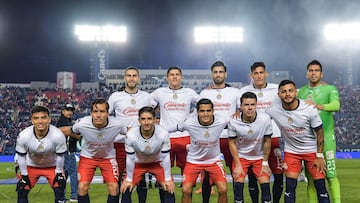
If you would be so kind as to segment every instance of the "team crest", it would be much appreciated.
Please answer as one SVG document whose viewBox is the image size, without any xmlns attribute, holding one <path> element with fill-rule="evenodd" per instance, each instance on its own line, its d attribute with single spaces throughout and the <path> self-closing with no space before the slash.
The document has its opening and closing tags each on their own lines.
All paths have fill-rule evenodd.
<svg viewBox="0 0 360 203">
<path fill-rule="evenodd" d="M 102 133 L 100 133 L 102 132 L 98 133 L 97 137 L 98 139 L 102 139 L 103 137 Z"/>
<path fill-rule="evenodd" d="M 148 144 L 145 148 L 146 151 L 151 151 L 151 148 Z"/>
<path fill-rule="evenodd" d="M 262 97 L 263 95 L 262 91 L 261 93 L 260 91 L 258 94 L 259 97 Z"/>
<path fill-rule="evenodd" d="M 288 119 L 288 123 L 293 123 L 293 120 L 290 116 Z"/>
<path fill-rule="evenodd" d="M 175 92 L 173 95 L 173 99 L 178 99 L 178 96 Z"/>
<path fill-rule="evenodd" d="M 131 104 L 136 104 L 136 101 L 133 97 L 131 100 Z"/>
<path fill-rule="evenodd" d="M 204 135 L 207 139 L 210 135 L 210 134 L 207 130 L 204 134 Z"/>
<path fill-rule="evenodd" d="M 217 94 L 216 98 L 219 99 L 223 98 L 221 97 L 223 96 L 219 93 L 220 94 Z"/>
<path fill-rule="evenodd" d="M 40 145 L 37 147 L 37 152 L 43 152 L 44 150 L 44 146 L 42 144 L 38 144 Z"/>
<path fill-rule="evenodd" d="M 252 129 L 249 129 L 248 133 L 249 135 L 253 135 L 253 133 L 254 133 Z"/>
</svg>

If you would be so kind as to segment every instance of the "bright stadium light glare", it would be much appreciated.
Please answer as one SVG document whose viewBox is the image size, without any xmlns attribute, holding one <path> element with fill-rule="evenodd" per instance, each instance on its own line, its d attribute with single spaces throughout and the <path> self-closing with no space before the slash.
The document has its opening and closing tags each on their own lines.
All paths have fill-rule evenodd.
<svg viewBox="0 0 360 203">
<path fill-rule="evenodd" d="M 78 25 L 76 25 L 75 28 L 75 35 L 77 35 L 80 41 L 87 41 L 118 42 L 125 42 L 127 39 L 127 28 L 124 26 L 114 26 L 110 25 L 102 26 L 79 25 Z"/>
<path fill-rule="evenodd" d="M 194 30 L 194 38 L 196 43 L 239 43 L 243 42 L 243 28 L 241 27 L 234 27 L 222 26 L 218 27 L 212 26 L 206 26 L 204 27 L 195 27 Z"/>
<path fill-rule="evenodd" d="M 360 23 L 353 22 L 355 23 L 342 23 L 338 24 L 334 23 L 325 25 L 324 32 L 325 38 L 328 40 L 334 40 L 332 41 L 341 40 L 359 40 L 360 38 Z"/>
</svg>

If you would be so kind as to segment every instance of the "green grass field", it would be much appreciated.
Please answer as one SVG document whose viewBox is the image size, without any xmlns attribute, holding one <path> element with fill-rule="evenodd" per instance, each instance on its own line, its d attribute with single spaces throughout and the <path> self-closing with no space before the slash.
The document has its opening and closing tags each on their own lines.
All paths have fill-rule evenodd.
<svg viewBox="0 0 360 203">
<path fill-rule="evenodd" d="M 347 203 L 360 203 L 360 195 L 359 193 L 360 189 L 359 184 L 360 179 L 358 173 L 360 166 L 360 159 L 352 159 L 347 160 L 341 159 L 342 160 L 337 160 L 338 174 L 341 185 L 342 202 Z M 48 184 L 37 184 L 31 191 L 29 194 L 29 203 L 42 202 L 48 202 L 50 203 L 54 202 L 53 193 Z M 106 202 L 107 192 L 106 185 L 102 184 L 92 184 L 91 189 L 89 193 L 91 202 L 94 203 L 101 203 Z M 0 203 L 15 203 L 17 198 L 15 190 L 16 185 L 12 184 L 7 185 L 0 185 Z M 12 163 L 0 163 L 0 180 L 14 177 L 13 167 Z M 297 189 L 297 202 L 307 202 L 306 193 L 306 182 L 299 182 Z M 149 189 L 147 198 L 149 203 L 156 203 L 160 202 L 158 196 L 158 189 Z M 228 194 L 229 202 L 233 202 L 232 184 L 228 184 Z M 176 201 L 181 203 L 181 188 L 177 188 L 176 193 Z M 195 194 L 193 196 L 193 202 L 198 203 L 202 202 L 201 195 Z M 245 202 L 251 202 L 247 191 L 245 193 Z M 137 202 L 137 195 L 135 191 L 133 194 L 133 202 Z M 216 202 L 217 196 L 211 196 L 210 202 Z M 174 169 L 172 173 L 178 174 L 180 170 Z M 245 186 L 246 191 L 248 186 Z M 98 171 L 96 175 L 99 175 Z M 198 188 L 198 185 L 194 190 Z"/>
</svg>

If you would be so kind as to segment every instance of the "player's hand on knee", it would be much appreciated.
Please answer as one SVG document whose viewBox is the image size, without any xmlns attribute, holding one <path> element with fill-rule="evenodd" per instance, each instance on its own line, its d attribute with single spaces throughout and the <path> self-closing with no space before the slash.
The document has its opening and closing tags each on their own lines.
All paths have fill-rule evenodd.
<svg viewBox="0 0 360 203">
<path fill-rule="evenodd" d="M 124 180 L 120 187 L 120 191 L 121 193 L 125 193 L 128 188 L 130 192 L 131 192 L 134 186 L 133 186 L 132 182 L 130 182 L 126 180 Z"/>
<path fill-rule="evenodd" d="M 53 183 L 53 187 L 54 186 L 56 182 L 58 185 L 58 187 L 63 188 L 65 188 L 66 184 L 66 180 L 63 174 L 61 173 L 56 173 Z"/>
<path fill-rule="evenodd" d="M 17 184 L 16 191 L 20 190 L 21 189 L 25 189 L 26 185 L 27 187 L 28 185 L 31 190 L 31 185 L 28 175 L 22 175 L 20 180 L 19 180 Z"/>
<path fill-rule="evenodd" d="M 175 192 L 175 185 L 173 181 L 165 181 L 164 184 L 163 189 L 164 187 L 164 191 L 165 190 L 172 194 Z"/>
</svg>

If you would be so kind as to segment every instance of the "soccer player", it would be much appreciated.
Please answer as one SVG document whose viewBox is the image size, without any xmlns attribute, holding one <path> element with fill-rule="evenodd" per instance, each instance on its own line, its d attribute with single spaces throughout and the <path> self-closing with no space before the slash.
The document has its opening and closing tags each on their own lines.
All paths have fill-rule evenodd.
<svg viewBox="0 0 360 203">
<path fill-rule="evenodd" d="M 315 107 L 318 111 L 320 115 L 321 119 L 323 123 L 324 135 L 324 150 L 323 152 L 327 167 L 326 172 L 326 176 L 328 183 L 330 192 L 331 202 L 337 203 L 341 203 L 340 186 L 339 181 L 337 177 L 335 160 L 336 158 L 336 141 L 334 131 L 334 125 L 333 112 L 338 112 L 340 107 L 339 92 L 335 86 L 326 84 L 323 82 L 321 80 L 323 76 L 322 66 L 319 61 L 313 59 L 307 66 L 307 78 L 309 81 L 308 85 L 303 86 L 299 91 L 298 98 L 306 100 L 305 102 Z M 308 196 L 309 202 L 317 202 L 316 192 L 314 186 L 314 182 L 308 174 Z"/>
<path fill-rule="evenodd" d="M 240 118 L 231 118 L 229 124 L 229 144 L 230 150 L 233 156 L 233 166 L 232 173 L 234 180 L 234 198 L 235 202 L 243 202 L 244 198 L 243 191 L 245 178 L 247 174 L 248 170 L 252 170 L 257 179 L 259 180 L 262 192 L 262 198 L 261 202 L 271 202 L 270 185 L 270 178 L 271 172 L 268 161 L 271 145 L 272 125 L 272 121 L 268 114 L 257 111 L 257 96 L 251 92 L 245 92 L 241 97 L 241 105 L 240 107 L 241 111 Z"/>
<path fill-rule="evenodd" d="M 77 166 L 76 162 L 75 153 L 77 153 L 77 143 L 78 139 L 71 136 L 67 136 L 66 138 L 67 144 L 67 151 L 64 156 L 65 159 L 64 164 L 64 168 L 65 178 L 70 178 L 70 197 L 69 201 L 72 202 L 77 202 L 78 179 L 77 172 Z M 56 124 L 56 127 L 68 126 L 71 126 L 73 121 L 72 119 L 75 109 L 75 108 L 72 104 L 68 103 L 64 107 L 58 120 Z M 66 188 L 64 188 L 64 195 L 66 195 Z"/>
<path fill-rule="evenodd" d="M 126 120 L 109 116 L 109 106 L 106 100 L 100 98 L 94 100 L 91 105 L 91 115 L 78 119 L 73 126 L 61 127 L 61 129 L 65 135 L 72 135 L 72 133 L 80 134 L 83 141 L 78 169 L 79 178 L 78 191 L 78 201 L 81 203 L 88 203 L 90 200 L 88 193 L 90 185 L 97 167 L 99 167 L 105 183 L 107 184 L 109 195 L 108 193 L 107 203 L 119 203 L 119 184 L 118 186 L 119 173 L 117 163 L 115 157 L 114 141 L 120 140 L 126 133 L 128 124 Z"/>
<path fill-rule="evenodd" d="M 138 113 L 139 109 L 145 106 L 155 106 L 156 102 L 152 98 L 150 94 L 144 91 L 140 90 L 137 86 L 140 80 L 139 70 L 135 66 L 131 66 L 125 69 L 124 75 L 125 87 L 123 91 L 117 91 L 111 94 L 108 99 L 109 107 L 109 111 L 111 114 L 115 111 L 115 116 L 120 118 L 124 118 L 130 121 L 129 126 L 130 127 L 138 125 Z M 124 171 L 125 171 L 126 161 L 126 155 L 124 141 L 126 140 L 123 140 L 118 143 L 115 143 L 116 154 L 116 158 L 119 168 L 120 176 L 121 178 Z M 141 180 L 137 188 L 139 203 L 146 203 L 147 189 L 145 179 L 145 175 L 142 181 Z M 121 184 L 121 179 L 119 179 L 119 184 Z"/>
<path fill-rule="evenodd" d="M 316 109 L 308 105 L 302 100 L 296 98 L 297 94 L 296 86 L 294 82 L 289 80 L 283 80 L 279 85 L 278 92 L 281 102 L 279 103 L 275 103 L 265 110 L 279 126 L 284 142 L 284 161 L 283 166 L 286 179 L 286 187 L 284 195 L 285 202 L 295 202 L 296 194 L 297 179 L 301 171 L 302 161 L 314 180 L 315 187 L 317 192 L 318 200 L 320 203 L 329 202 L 329 199 L 325 184 L 325 180 L 326 166 L 323 154 L 324 140 L 324 136 L 321 119 Z"/>
<path fill-rule="evenodd" d="M 277 95 L 278 89 L 278 85 L 273 83 L 268 83 L 266 79 L 268 75 L 265 64 L 262 62 L 254 62 L 250 68 L 251 73 L 249 75 L 252 80 L 252 84 L 246 86 L 240 89 L 240 96 L 245 92 L 254 92 L 257 96 L 257 105 L 256 110 L 259 112 L 265 112 L 266 108 L 267 108 L 275 102 L 281 102 Z M 280 137 L 281 135 L 280 130 L 274 121 L 272 121 L 272 126 L 273 134 L 271 137 L 271 149 L 269 158 L 268 162 L 274 178 L 274 182 L 272 188 L 272 195 L 274 203 L 278 203 L 281 199 L 283 188 L 283 170 L 281 165 L 282 163 L 282 155 L 280 147 Z M 259 191 L 256 177 L 252 172 L 252 170 L 249 170 L 248 175 L 248 185 L 250 196 L 253 202 L 258 202 L 259 196 Z"/>
<path fill-rule="evenodd" d="M 64 154 L 67 150 L 65 136 L 58 128 L 50 124 L 51 120 L 49 110 L 43 106 L 34 106 L 31 111 L 31 119 L 32 125 L 26 128 L 19 133 L 16 143 L 17 163 L 20 169 L 21 175 L 16 188 L 18 196 L 18 203 L 28 203 L 28 194 L 31 188 L 35 186 L 41 175 L 46 177 L 54 192 L 55 198 L 55 203 L 65 202 L 64 193 L 63 194 L 66 183 L 63 173 L 64 165 Z"/>
<path fill-rule="evenodd" d="M 227 72 L 227 68 L 225 64 L 221 61 L 217 61 L 211 65 L 211 75 L 213 82 L 210 87 L 205 89 L 201 91 L 200 96 L 202 98 L 207 98 L 211 100 L 214 105 L 214 113 L 217 115 L 221 115 L 222 117 L 229 118 L 239 109 L 240 103 L 240 92 L 238 88 L 232 87 L 226 84 Z M 220 145 L 221 152 L 224 156 L 225 162 L 227 166 L 231 169 L 232 165 L 232 157 L 231 153 L 229 149 L 228 136 L 228 131 L 226 128 L 221 132 Z M 208 202 L 209 200 L 211 189 L 206 172 L 205 177 L 203 182 L 202 187 L 203 202 Z"/>
<path fill-rule="evenodd" d="M 161 87 L 157 89 L 153 92 L 151 94 L 154 100 L 158 102 L 160 110 L 160 125 L 168 130 L 173 128 L 177 126 L 177 124 L 183 121 L 187 118 L 190 113 L 192 105 L 195 106 L 198 99 L 198 95 L 193 89 L 182 87 L 182 72 L 180 68 L 175 66 L 171 66 L 167 71 L 167 80 L 170 86 L 166 87 Z M 187 150 L 186 147 L 190 142 L 190 137 L 188 131 L 177 131 L 170 133 L 171 150 L 170 152 L 171 164 L 172 168 L 174 166 L 174 162 L 176 159 L 176 166 L 181 169 L 181 173 L 182 175 L 186 161 Z"/>
<path fill-rule="evenodd" d="M 168 131 L 157 124 L 155 124 L 155 110 L 151 107 L 144 107 L 139 110 L 139 119 L 140 126 L 134 127 L 129 130 L 126 137 L 125 146 L 127 155 L 126 162 L 126 177 L 122 183 L 120 191 L 123 193 L 130 193 L 147 172 L 155 175 L 157 181 L 162 187 L 164 189 L 162 202 L 170 203 L 175 201 L 174 191 L 175 187 L 171 174 L 170 153 L 170 140 Z M 131 203 L 131 194 L 122 196 L 129 197 L 128 199 L 123 198 L 121 202 L 126 203 Z"/>
<path fill-rule="evenodd" d="M 221 133 L 228 123 L 228 119 L 224 118 L 219 115 L 214 115 L 214 106 L 211 100 L 205 98 L 198 101 L 196 107 L 196 112 L 194 112 L 182 123 L 178 125 L 178 130 L 187 130 L 190 135 L 190 144 L 187 156 L 187 161 L 185 165 L 182 186 L 182 203 L 190 203 L 192 200 L 192 190 L 198 176 L 201 171 L 205 171 L 216 185 L 218 193 L 218 202 L 227 202 L 227 187 L 226 174 L 221 160 L 220 143 L 220 137 Z"/>
</svg>

